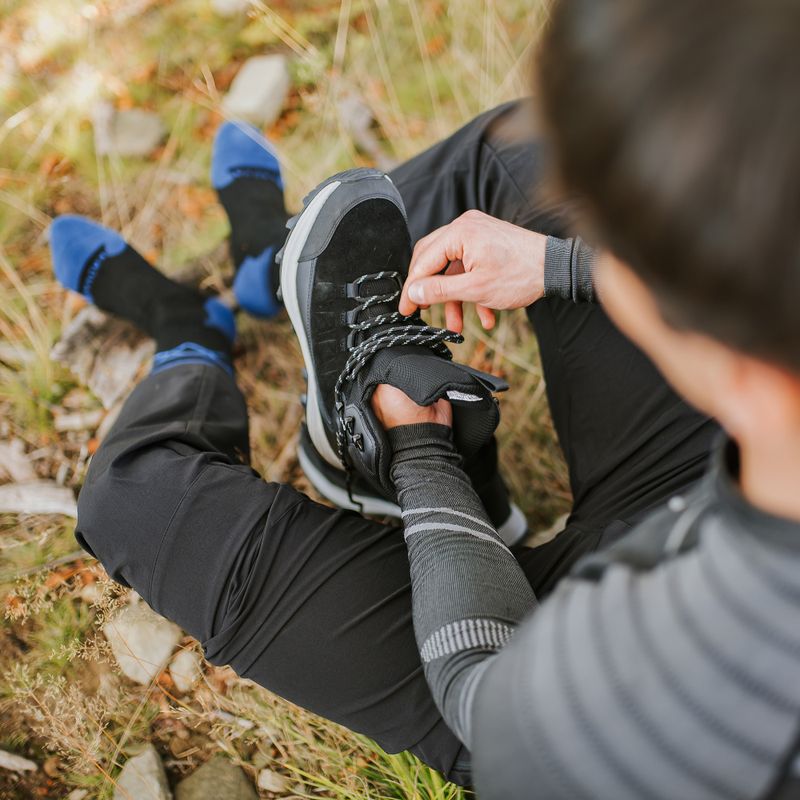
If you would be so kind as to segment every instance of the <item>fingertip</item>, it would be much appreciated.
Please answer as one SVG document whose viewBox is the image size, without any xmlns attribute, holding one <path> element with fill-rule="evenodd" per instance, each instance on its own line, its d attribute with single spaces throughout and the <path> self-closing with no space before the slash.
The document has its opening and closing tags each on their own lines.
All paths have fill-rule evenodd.
<svg viewBox="0 0 800 800">
<path fill-rule="evenodd" d="M 401 314 L 405 316 L 409 316 L 414 313 L 417 307 L 413 304 L 403 295 L 400 300 L 398 305 L 398 309 Z"/>
<path fill-rule="evenodd" d="M 449 302 L 445 306 L 445 317 L 446 325 L 448 329 L 457 333 L 461 333 L 463 329 L 463 315 L 461 303 Z"/>
<path fill-rule="evenodd" d="M 493 310 L 490 309 L 483 306 L 477 306 L 476 309 L 483 328 L 489 330 L 493 329 L 496 323 L 496 316 Z"/>
</svg>

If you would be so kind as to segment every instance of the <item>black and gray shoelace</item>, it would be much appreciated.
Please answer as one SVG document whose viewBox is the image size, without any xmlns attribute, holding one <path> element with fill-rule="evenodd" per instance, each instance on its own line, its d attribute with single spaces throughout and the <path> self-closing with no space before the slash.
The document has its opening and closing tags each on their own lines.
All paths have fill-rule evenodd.
<svg viewBox="0 0 800 800">
<path fill-rule="evenodd" d="M 359 446 L 358 434 L 352 435 L 348 428 L 348 419 L 345 413 L 345 388 L 354 380 L 369 361 L 376 353 L 387 348 L 410 345 L 427 347 L 443 358 L 452 359 L 452 354 L 445 343 L 463 343 L 463 336 L 450 330 L 432 327 L 424 323 L 416 316 L 404 316 L 398 310 L 382 314 L 359 322 L 358 317 L 373 306 L 393 303 L 399 298 L 402 288 L 401 274 L 393 270 L 362 275 L 352 285 L 352 296 L 362 301 L 351 314 L 351 321 L 346 323 L 355 339 L 359 333 L 363 337 L 360 342 L 353 342 L 345 365 L 337 380 L 334 390 L 335 406 L 337 417 L 337 454 L 346 473 L 346 485 L 349 499 L 357 506 L 361 506 L 352 496 L 352 469 L 347 452 L 348 434 L 355 446 Z M 364 284 L 385 282 L 390 281 L 396 285 L 391 291 L 364 296 L 360 295 L 360 289 Z"/>
</svg>

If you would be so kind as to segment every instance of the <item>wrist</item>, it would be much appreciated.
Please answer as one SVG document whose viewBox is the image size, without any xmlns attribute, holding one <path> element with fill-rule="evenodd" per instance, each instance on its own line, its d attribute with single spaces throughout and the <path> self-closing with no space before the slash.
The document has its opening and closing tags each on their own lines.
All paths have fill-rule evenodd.
<svg viewBox="0 0 800 800">
<path fill-rule="evenodd" d="M 526 306 L 536 302 L 539 298 L 544 297 L 545 279 L 545 261 L 547 257 L 547 245 L 548 237 L 540 233 L 531 232 L 531 242 L 530 251 L 532 258 L 529 272 L 530 282 L 529 291 L 526 299 L 527 301 Z"/>
<path fill-rule="evenodd" d="M 519 307 L 527 307 L 545 295 L 545 267 L 548 242 L 548 236 L 539 233 L 525 230 L 526 238 L 525 247 L 520 251 L 525 253 L 525 267 L 524 272 L 525 284 L 521 293 L 522 302 Z"/>
<path fill-rule="evenodd" d="M 449 457 L 456 455 L 452 437 L 452 429 L 448 426 L 436 423 L 427 422 L 402 425 L 390 429 L 386 431 L 392 452 L 392 462 L 396 465 L 409 460 L 416 460 L 421 457 L 439 454 Z"/>
</svg>

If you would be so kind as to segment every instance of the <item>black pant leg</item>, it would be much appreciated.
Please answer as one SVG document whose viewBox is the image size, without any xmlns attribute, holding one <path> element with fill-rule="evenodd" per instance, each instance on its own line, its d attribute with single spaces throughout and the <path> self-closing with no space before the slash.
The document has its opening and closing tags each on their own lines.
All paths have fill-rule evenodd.
<svg viewBox="0 0 800 800">
<path fill-rule="evenodd" d="M 550 200 L 542 189 L 542 179 L 546 169 L 544 150 L 540 140 L 532 134 L 536 126 L 534 110 L 528 101 L 514 101 L 483 113 L 450 136 L 397 167 L 390 175 L 404 200 L 413 242 L 453 220 L 468 210 L 476 209 L 495 217 L 540 232 L 555 235 L 565 235 L 567 218 L 563 205 Z"/>
<path fill-rule="evenodd" d="M 408 558 L 401 530 L 317 504 L 289 486 L 264 482 L 247 464 L 247 416 L 245 403 L 233 379 L 216 366 L 178 366 L 148 377 L 136 388 L 93 460 L 79 500 L 78 540 L 99 558 L 113 578 L 135 588 L 156 611 L 173 620 L 200 641 L 210 662 L 231 665 L 239 674 L 304 707 L 369 736 L 390 752 L 408 749 L 453 780 L 468 780 L 468 755 L 441 719 L 425 681 L 413 632 Z"/>
</svg>

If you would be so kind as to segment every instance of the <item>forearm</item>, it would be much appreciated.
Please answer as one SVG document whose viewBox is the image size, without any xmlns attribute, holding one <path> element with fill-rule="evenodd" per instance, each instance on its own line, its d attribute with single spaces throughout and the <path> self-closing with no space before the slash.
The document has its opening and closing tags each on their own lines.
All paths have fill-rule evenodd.
<svg viewBox="0 0 800 800">
<path fill-rule="evenodd" d="M 460 466 L 460 460 L 451 443 L 450 430 L 444 426 L 427 424 L 398 427 L 388 432 L 393 448 L 392 476 L 402 511 L 409 554 L 415 632 L 425 672 L 434 697 L 447 723 L 468 747 L 470 743 L 471 706 L 475 688 L 488 659 L 509 640 L 517 624 L 537 602 L 522 570 L 491 525 L 481 503 Z"/>
<path fill-rule="evenodd" d="M 544 297 L 554 296 L 579 302 L 595 302 L 596 298 L 593 282 L 593 272 L 596 253 L 579 237 L 565 240 L 550 236 L 547 241 L 544 265 Z"/>
</svg>

